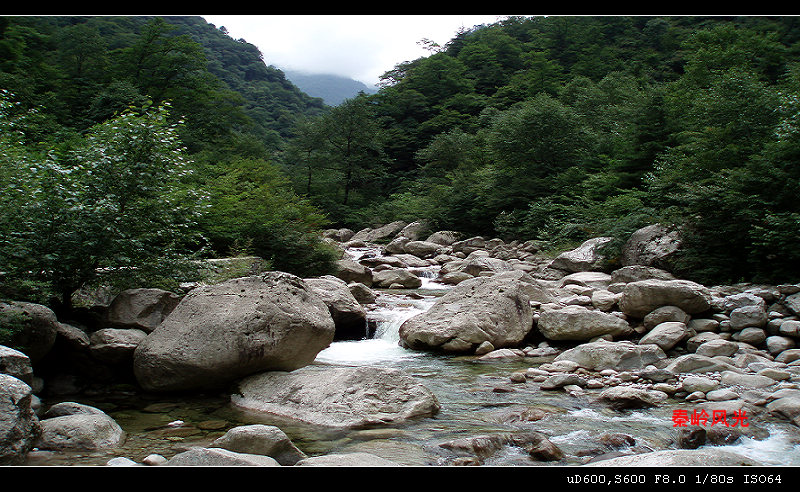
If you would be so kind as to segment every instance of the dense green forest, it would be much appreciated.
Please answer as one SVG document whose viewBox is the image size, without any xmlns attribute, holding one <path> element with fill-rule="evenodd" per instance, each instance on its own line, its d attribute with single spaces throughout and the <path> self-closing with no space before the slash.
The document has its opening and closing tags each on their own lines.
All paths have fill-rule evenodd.
<svg viewBox="0 0 800 492">
<path fill-rule="evenodd" d="M 399 219 L 428 221 L 432 228 L 510 239 L 539 239 L 554 251 L 600 235 L 617 238 L 607 247 L 612 254 L 635 229 L 657 222 L 679 228 L 685 241 L 675 273 L 706 283 L 749 281 L 797 282 L 800 277 L 800 254 L 794 244 L 800 230 L 800 134 L 797 127 L 800 110 L 800 17 L 557 17 L 513 18 L 464 30 L 443 46 L 429 45 L 430 55 L 387 67 L 378 94 L 363 94 L 333 108 L 301 92 L 252 45 L 197 17 L 73 17 L 0 17 L 0 261 L 4 296 L 35 299 L 51 294 L 67 305 L 72 292 L 108 273 L 131 283 L 191 279 L 191 258 L 248 253 L 264 257 L 273 268 L 308 276 L 330 272 L 335 255 L 316 234 L 324 227 L 360 228 Z"/>
</svg>

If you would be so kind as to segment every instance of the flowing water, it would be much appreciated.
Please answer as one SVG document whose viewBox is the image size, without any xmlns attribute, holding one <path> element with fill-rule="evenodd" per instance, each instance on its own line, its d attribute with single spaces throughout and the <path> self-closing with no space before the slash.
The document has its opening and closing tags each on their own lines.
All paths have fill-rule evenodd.
<svg viewBox="0 0 800 492">
<path fill-rule="evenodd" d="M 413 290 L 380 290 L 378 300 L 368 311 L 368 317 L 378 325 L 374 338 L 357 341 L 340 341 L 321 351 L 313 364 L 320 366 L 360 366 L 398 368 L 417 379 L 435 394 L 442 410 L 435 416 L 388 428 L 335 432 L 253 414 L 231 406 L 227 394 L 166 397 L 125 392 L 93 398 L 68 399 L 96 406 L 104 410 L 122 426 L 128 436 L 124 446 L 111 452 L 31 453 L 27 465 L 104 465 L 113 456 L 123 456 L 139 462 L 154 452 L 168 458 L 192 446 L 205 446 L 233 426 L 255 423 L 277 425 L 308 455 L 347 452 L 370 452 L 404 465 L 423 466 L 450 464 L 455 455 L 439 445 L 460 438 L 533 431 L 541 432 L 565 452 L 566 458 L 557 464 L 534 461 L 520 448 L 508 446 L 484 458 L 483 464 L 493 466 L 580 465 L 593 456 L 616 450 L 626 452 L 628 443 L 609 448 L 602 438 L 623 435 L 632 437 L 638 450 L 675 448 L 672 412 L 676 407 L 691 410 L 690 404 L 674 402 L 670 405 L 646 410 L 616 411 L 595 402 L 592 394 L 570 395 L 563 391 L 548 391 L 531 382 L 516 384 L 509 381 L 510 373 L 548 362 L 553 358 L 527 358 L 523 360 L 482 362 L 471 356 L 450 356 L 408 350 L 400 347 L 398 330 L 403 321 L 429 308 L 449 287 L 435 282 L 436 268 L 420 269 L 424 286 Z M 748 436 L 725 448 L 770 465 L 800 465 L 800 433 L 790 424 L 760 416 L 753 419 Z M 368 250 L 350 251 L 354 258 L 373 252 Z"/>
</svg>

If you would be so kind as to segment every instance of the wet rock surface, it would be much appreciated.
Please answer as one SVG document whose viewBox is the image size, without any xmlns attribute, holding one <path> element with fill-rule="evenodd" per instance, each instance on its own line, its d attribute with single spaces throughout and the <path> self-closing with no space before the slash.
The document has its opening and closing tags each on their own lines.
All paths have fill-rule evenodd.
<svg viewBox="0 0 800 492">
<path fill-rule="evenodd" d="M 398 223 L 373 231 L 331 230 L 330 239 L 341 244 L 346 256 L 338 279 L 292 280 L 286 290 L 307 299 L 327 336 L 296 366 L 256 368 L 206 387 L 183 381 L 152 393 L 127 381 L 116 386 L 83 384 L 68 373 L 43 381 L 5 350 L 5 376 L 28 386 L 26 409 L 37 416 L 23 433 L 20 455 L 26 464 L 99 464 L 113 466 L 273 466 L 534 465 L 655 466 L 800 464 L 794 445 L 800 441 L 800 372 L 798 286 L 735 285 L 710 287 L 677 278 L 657 265 L 629 265 L 606 273 L 596 270 L 602 263 L 591 243 L 573 254 L 569 268 L 562 270 L 533 244 L 477 237 L 462 239 L 448 231 L 429 233 Z M 116 332 L 93 336 L 82 327 L 56 324 L 60 351 L 80 351 L 88 361 L 123 364 L 133 344 L 144 352 L 145 343 Z M 376 337 L 333 342 L 334 314 L 349 312 L 364 316 Z M 59 428 L 81 446 L 31 444 L 36 428 Z M 223 295 L 233 306 L 250 296 L 246 289 L 228 289 Z M 180 303 L 144 339 L 157 335 L 181 309 Z M 170 370 L 182 356 L 178 349 L 159 362 Z M 237 311 L 266 313 L 257 302 Z M 201 302 L 195 307 L 199 315 L 214 304 Z M 324 284 L 331 297 L 313 292 Z M 181 300 L 193 299 L 205 290 L 200 288 Z M 392 248 L 369 243 L 379 237 Z M 44 344 L 36 360 L 48 355 Z M 3 421 L 12 421 L 9 405 Z M 184 342 L 192 337 L 172 335 Z"/>
</svg>

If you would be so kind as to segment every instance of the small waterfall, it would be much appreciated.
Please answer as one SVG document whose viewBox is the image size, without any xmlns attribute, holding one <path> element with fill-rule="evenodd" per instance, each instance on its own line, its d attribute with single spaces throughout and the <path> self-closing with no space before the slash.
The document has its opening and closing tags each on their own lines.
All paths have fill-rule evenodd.
<svg viewBox="0 0 800 492">
<path fill-rule="evenodd" d="M 316 362 L 339 364 L 367 364 L 389 362 L 422 355 L 423 353 L 402 348 L 399 344 L 400 340 L 399 329 L 404 321 L 429 309 L 443 290 L 451 288 L 451 286 L 436 282 L 440 266 L 411 267 L 408 269 L 422 280 L 422 286 L 414 291 L 414 296 L 403 290 L 396 291 L 381 289 L 375 305 L 367 307 L 369 324 L 375 327 L 374 336 L 369 339 L 353 341 L 336 341 L 317 355 Z M 365 248 L 348 248 L 345 253 L 356 262 L 365 257 L 374 256 L 381 256 L 381 247 L 370 246 Z"/>
<path fill-rule="evenodd" d="M 399 344 L 399 329 L 403 322 L 415 315 L 425 311 L 434 303 L 435 298 L 410 299 L 404 295 L 384 292 L 380 297 L 379 304 L 368 312 L 368 317 L 377 325 L 374 337 L 370 339 L 354 341 L 341 341 L 332 343 L 329 347 L 319 353 L 316 359 L 317 362 L 336 364 L 360 364 L 389 363 L 406 358 L 419 356 L 423 353 L 402 348 Z"/>
</svg>

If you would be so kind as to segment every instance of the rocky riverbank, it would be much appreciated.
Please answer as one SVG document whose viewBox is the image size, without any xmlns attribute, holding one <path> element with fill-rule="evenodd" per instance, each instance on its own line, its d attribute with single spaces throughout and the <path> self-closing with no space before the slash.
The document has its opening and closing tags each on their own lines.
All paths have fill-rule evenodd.
<svg viewBox="0 0 800 492">
<path fill-rule="evenodd" d="M 83 324 L 63 322 L 44 306 L 16 302 L 0 304 L 4 318 L 24 326 L 15 349 L 0 347 L 0 420 L 0 463 L 23 464 L 31 450 L 113 449 L 126 440 L 126 432 L 99 408 L 67 400 L 69 396 L 102 386 L 125 384 L 142 392 L 161 394 L 225 393 L 233 407 L 325 429 L 359 432 L 410 425 L 446 412 L 431 382 L 395 369 L 313 365 L 316 356 L 333 342 L 366 338 L 372 333 L 369 311 L 381 297 L 394 293 L 412 296 L 431 278 L 448 289 L 428 309 L 405 320 L 397 331 L 403 349 L 452 359 L 458 364 L 504 364 L 510 368 L 502 381 L 493 382 L 489 391 L 497 396 L 516 393 L 532 406 L 513 415 L 515 421 L 535 425 L 549 413 L 533 406 L 540 398 L 578 399 L 612 412 L 655 411 L 671 420 L 675 438 L 663 450 L 641 444 L 639 437 L 622 432 L 602 434 L 593 446 L 576 449 L 535 428 L 463 436 L 434 443 L 438 456 L 427 464 L 486 465 L 502 449 L 518 449 L 528 464 L 668 464 L 680 454 L 683 465 L 693 463 L 686 450 L 696 451 L 697 464 L 709 458 L 722 465 L 759 464 L 757 460 L 715 447 L 744 439 L 763 439 L 768 433 L 759 421 L 777 421 L 790 430 L 800 426 L 800 285 L 760 285 L 706 286 L 675 277 L 667 268 L 681 238 L 656 225 L 635 233 L 623 250 L 622 264 L 609 271 L 600 251 L 607 238 L 596 238 L 553 259 L 541 253 L 536 242 L 510 242 L 479 237 L 465 238 L 453 231 L 427 231 L 423 223 L 395 223 L 377 229 L 325 231 L 327 240 L 343 250 L 337 275 L 306 280 L 280 272 L 264 272 L 211 285 L 189 286 L 182 297 L 156 289 L 133 289 L 89 310 Z M 169 456 L 153 455 L 137 462 L 123 456 L 108 462 L 113 465 L 392 465 L 403 464 L 370 452 L 306 455 L 276 425 L 238 425 L 211 442 Z M 43 408 L 37 395 L 60 396 L 60 403 Z"/>
</svg>

